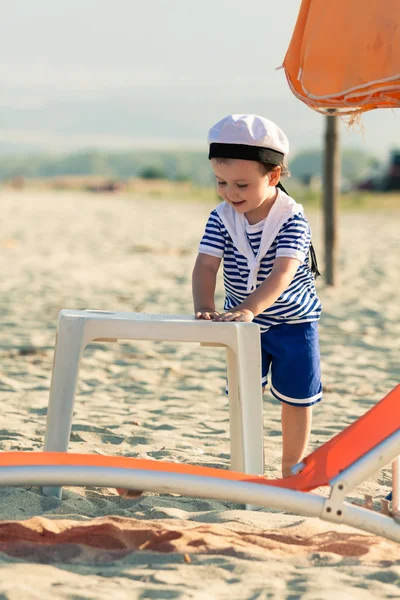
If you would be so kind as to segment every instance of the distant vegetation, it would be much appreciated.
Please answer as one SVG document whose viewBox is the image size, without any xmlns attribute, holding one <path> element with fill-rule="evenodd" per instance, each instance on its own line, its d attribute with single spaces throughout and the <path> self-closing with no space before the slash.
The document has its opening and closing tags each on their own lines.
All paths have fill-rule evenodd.
<svg viewBox="0 0 400 600">
<path fill-rule="evenodd" d="M 34 154 L 27 156 L 0 156 L 0 180 L 9 180 L 17 177 L 32 178 L 47 178 L 77 176 L 100 176 L 111 179 L 126 180 L 135 177 L 141 177 L 145 179 L 167 179 L 173 181 L 191 181 L 196 184 L 207 186 L 213 183 L 213 177 L 205 151 L 148 151 L 112 152 L 86 151 L 65 155 Z M 375 157 L 362 150 L 346 150 L 342 151 L 342 177 L 351 183 L 362 177 L 368 169 L 376 167 L 377 161 Z M 289 167 L 293 178 L 304 179 L 321 175 L 323 166 L 323 155 L 319 149 L 299 151 L 290 162 Z"/>
<path fill-rule="evenodd" d="M 174 181 L 182 181 L 189 180 L 202 185 L 209 185 L 213 180 L 206 153 L 198 151 L 179 152 L 175 151 L 136 151 L 115 153 L 95 151 L 86 151 L 62 156 L 38 154 L 28 156 L 0 157 L 0 180 L 8 180 L 19 176 L 30 178 L 81 176 L 90 176 L 95 175 L 122 180 L 126 180 L 135 177 L 142 177 L 148 179 L 168 179 Z"/>
<path fill-rule="evenodd" d="M 342 178 L 349 182 L 353 182 L 359 180 L 370 169 L 377 168 L 378 164 L 376 157 L 362 150 L 344 149 L 341 154 L 341 160 Z M 317 149 L 310 149 L 297 153 L 289 165 L 290 171 L 293 177 L 300 178 L 316 176 L 322 175 L 323 169 L 323 153 Z"/>
</svg>

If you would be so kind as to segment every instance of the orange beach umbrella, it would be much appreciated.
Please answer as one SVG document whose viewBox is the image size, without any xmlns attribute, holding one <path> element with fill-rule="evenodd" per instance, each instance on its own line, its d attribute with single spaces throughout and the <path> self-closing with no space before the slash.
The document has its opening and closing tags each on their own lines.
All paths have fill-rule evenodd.
<svg viewBox="0 0 400 600">
<path fill-rule="evenodd" d="M 294 94 L 314 110 L 324 113 L 331 108 L 342 114 L 362 112 L 378 108 L 391 108 L 400 107 L 400 0 L 306 0 L 302 0 L 297 22 L 283 64 L 288 82 Z"/>
</svg>

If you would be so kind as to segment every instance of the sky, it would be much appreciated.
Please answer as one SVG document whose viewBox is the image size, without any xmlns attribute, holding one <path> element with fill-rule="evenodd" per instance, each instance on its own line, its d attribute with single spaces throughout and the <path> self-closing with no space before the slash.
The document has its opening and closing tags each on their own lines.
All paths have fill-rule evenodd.
<svg viewBox="0 0 400 600">
<path fill-rule="evenodd" d="M 89 148 L 109 149 L 188 148 L 205 148 L 208 128 L 229 113 L 256 113 L 275 121 L 285 132 L 290 141 L 292 154 L 308 148 L 322 147 L 325 119 L 293 96 L 283 70 L 275 70 L 282 64 L 298 14 L 300 0 L 124 0 L 0 0 L 0 153 L 10 153 L 37 150 L 63 152 Z M 385 109 L 365 114 L 362 118 L 362 130 L 341 124 L 341 143 L 343 147 L 361 148 L 383 159 L 391 148 L 400 147 L 400 112 Z"/>
</svg>

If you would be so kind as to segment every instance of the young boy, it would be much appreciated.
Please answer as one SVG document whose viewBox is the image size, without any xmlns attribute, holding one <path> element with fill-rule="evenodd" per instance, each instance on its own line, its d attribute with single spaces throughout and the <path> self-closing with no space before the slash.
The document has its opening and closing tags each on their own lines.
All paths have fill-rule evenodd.
<svg viewBox="0 0 400 600">
<path fill-rule="evenodd" d="M 286 194 L 279 182 L 281 175 L 287 173 L 286 158 L 290 147 L 286 135 L 272 122 L 257 115 L 229 115 L 210 129 L 208 139 L 211 165 L 215 175 L 218 192 L 223 201 L 211 212 L 193 272 L 193 298 L 196 318 L 218 321 L 253 321 L 260 326 L 262 354 L 262 386 L 266 386 L 268 371 L 271 366 L 271 392 L 281 402 L 283 447 L 282 456 L 282 476 L 286 477 L 292 475 L 291 468 L 303 458 L 309 440 L 313 405 L 322 399 L 318 334 L 317 327 L 322 305 L 316 294 L 312 269 L 317 273 L 313 252 L 311 268 L 308 255 L 311 241 L 310 229 L 302 207 Z M 224 262 L 225 312 L 220 313 L 215 310 L 214 297 L 217 273 L 223 257 Z"/>
</svg>

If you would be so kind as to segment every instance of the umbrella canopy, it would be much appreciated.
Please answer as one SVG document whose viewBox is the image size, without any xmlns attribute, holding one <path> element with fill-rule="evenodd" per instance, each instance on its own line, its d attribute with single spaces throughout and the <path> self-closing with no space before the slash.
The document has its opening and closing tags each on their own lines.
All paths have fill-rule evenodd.
<svg viewBox="0 0 400 600">
<path fill-rule="evenodd" d="M 297 22 L 283 64 L 290 87 L 295 95 L 313 109 L 323 113 L 333 109 L 342 114 L 362 112 L 378 108 L 391 108 L 400 107 L 400 0 L 335 0 L 331 2 L 324 0 L 302 0 Z"/>
</svg>

